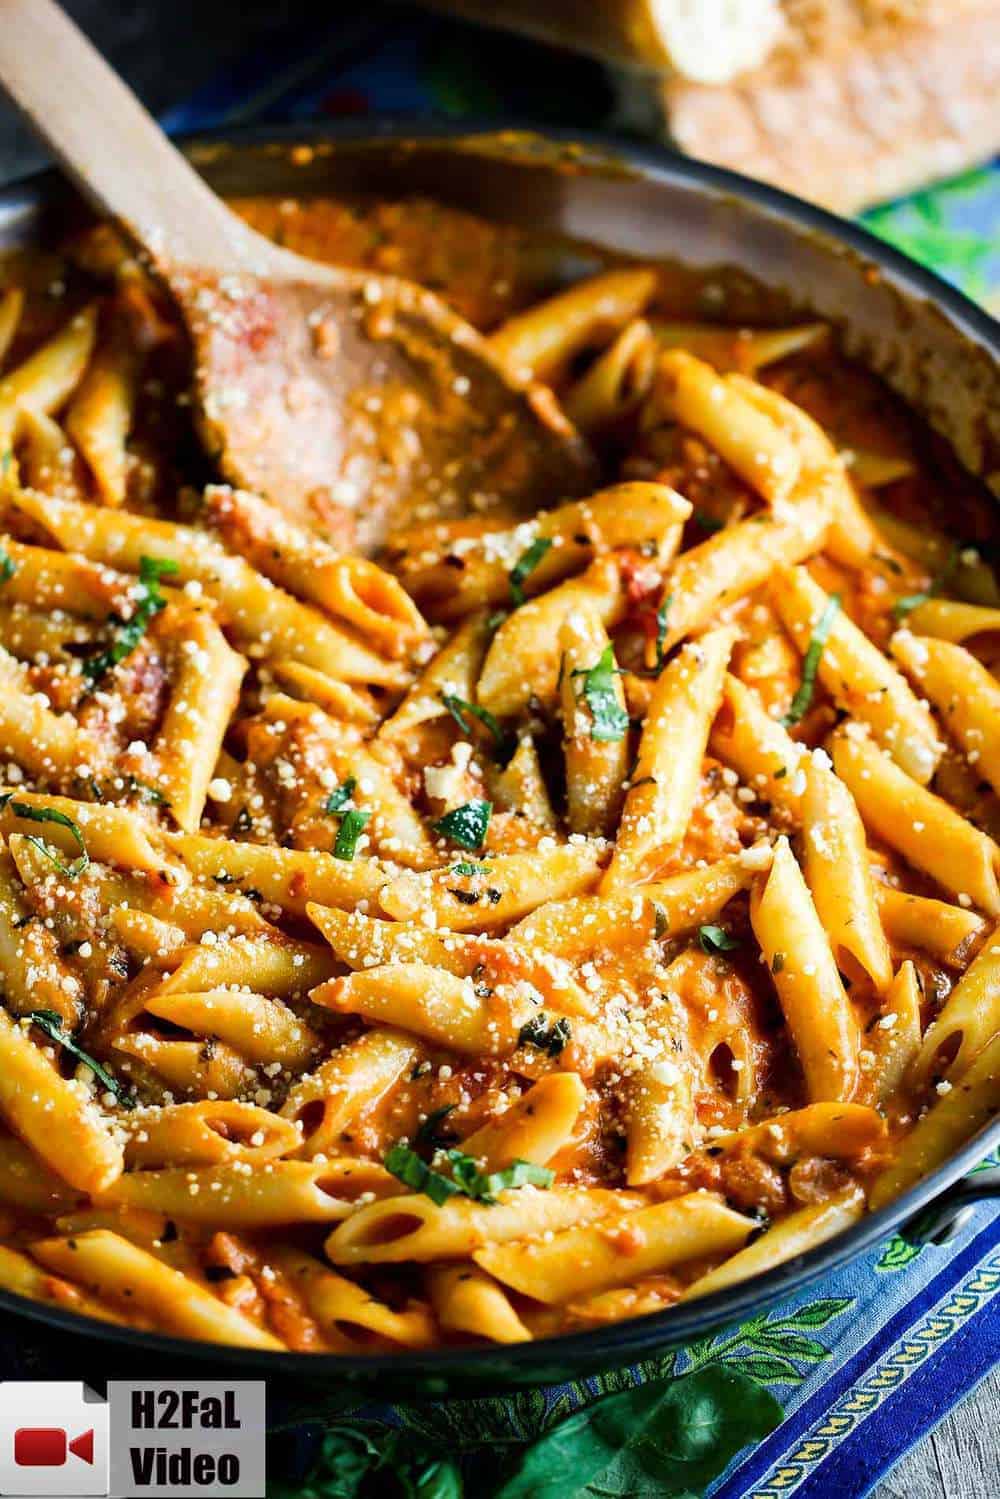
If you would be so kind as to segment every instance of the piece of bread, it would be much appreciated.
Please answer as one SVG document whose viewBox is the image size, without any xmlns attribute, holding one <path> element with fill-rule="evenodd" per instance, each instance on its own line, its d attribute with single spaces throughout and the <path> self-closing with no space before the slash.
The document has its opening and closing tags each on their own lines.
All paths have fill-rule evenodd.
<svg viewBox="0 0 1000 1499">
<path fill-rule="evenodd" d="M 787 33 L 763 65 L 725 85 L 705 85 L 675 76 L 656 86 L 662 129 L 686 153 L 763 179 L 842 213 L 853 213 L 989 159 L 1000 147 L 1000 0 L 786 0 Z"/>
<path fill-rule="evenodd" d="M 780 37 L 784 26 L 780 0 L 426 0 L 432 6 L 477 22 L 513 30 L 550 44 L 593 55 L 618 66 L 672 73 L 707 84 L 723 83 L 762 63 Z"/>
</svg>

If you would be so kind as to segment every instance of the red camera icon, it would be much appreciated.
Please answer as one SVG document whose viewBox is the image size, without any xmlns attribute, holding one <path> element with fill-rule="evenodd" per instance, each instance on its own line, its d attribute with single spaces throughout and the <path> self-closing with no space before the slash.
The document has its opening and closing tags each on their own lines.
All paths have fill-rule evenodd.
<svg viewBox="0 0 1000 1499">
<path fill-rule="evenodd" d="M 15 1464 L 24 1467 L 60 1467 L 66 1464 L 68 1454 L 72 1454 L 88 1464 L 94 1464 L 94 1432 L 92 1428 L 70 1440 L 65 1428 L 44 1428 L 28 1427 L 15 1430 L 13 1439 Z"/>
</svg>

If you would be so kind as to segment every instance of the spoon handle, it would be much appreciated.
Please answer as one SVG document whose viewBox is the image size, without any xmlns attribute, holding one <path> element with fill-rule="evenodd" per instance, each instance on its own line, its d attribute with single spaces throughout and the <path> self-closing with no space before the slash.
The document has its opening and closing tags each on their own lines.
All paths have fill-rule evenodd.
<svg viewBox="0 0 1000 1499">
<path fill-rule="evenodd" d="M 196 265 L 220 269 L 253 269 L 269 247 L 215 196 L 96 49 L 53 0 L 0 0 L 0 84 L 92 204 L 118 222 L 167 275 L 176 266 Z"/>
</svg>

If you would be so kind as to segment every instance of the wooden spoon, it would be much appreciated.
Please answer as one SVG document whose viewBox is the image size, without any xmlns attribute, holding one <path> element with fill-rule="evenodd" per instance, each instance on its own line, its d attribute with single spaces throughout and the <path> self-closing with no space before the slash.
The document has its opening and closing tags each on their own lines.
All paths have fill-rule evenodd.
<svg viewBox="0 0 1000 1499">
<path fill-rule="evenodd" d="M 230 481 L 263 494 L 336 542 L 372 550 L 391 526 L 501 504 L 528 511 L 585 487 L 594 477 L 590 453 L 546 390 L 520 382 L 502 367 L 476 332 L 429 291 L 398 278 L 318 264 L 273 245 L 230 212 L 173 146 L 112 69 L 52 0 L 0 0 L 0 83 L 94 206 L 120 224 L 171 291 L 191 337 L 201 432 L 208 451 Z"/>
</svg>

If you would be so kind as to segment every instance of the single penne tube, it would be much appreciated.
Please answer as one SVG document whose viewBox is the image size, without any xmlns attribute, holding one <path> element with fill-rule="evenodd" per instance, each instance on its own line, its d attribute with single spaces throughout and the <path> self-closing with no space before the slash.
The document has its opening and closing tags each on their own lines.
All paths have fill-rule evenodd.
<svg viewBox="0 0 1000 1499">
<path fill-rule="evenodd" d="M 826 341 L 830 333 L 829 324 L 814 322 L 782 328 L 760 328 L 725 326 L 708 323 L 665 321 L 654 319 L 651 324 L 657 343 L 664 348 L 681 348 L 708 362 L 721 373 L 735 371 L 752 375 L 759 369 Z"/>
<path fill-rule="evenodd" d="M 931 1081 L 945 1078 L 954 1086 L 1000 1028 L 1000 933 L 995 931 L 954 987 L 940 1011 L 923 1036 L 923 1041 L 910 1073 L 910 1080 L 914 1087 L 922 1087 Z"/>
<path fill-rule="evenodd" d="M 946 573 L 948 581 L 948 592 L 963 601 L 983 607 L 994 608 L 1000 606 L 1000 585 L 991 562 L 973 546 L 961 548 L 957 553 L 954 538 L 931 524 L 923 516 L 918 520 L 905 519 L 888 510 L 872 509 L 872 518 L 896 550 L 920 564 L 925 570 L 928 583 Z"/>
<path fill-rule="evenodd" d="M 726 1154 L 749 1152 L 779 1165 L 790 1164 L 801 1158 L 813 1156 L 857 1162 L 884 1147 L 887 1133 L 885 1121 L 875 1108 L 864 1104 L 821 1102 L 776 1115 L 730 1134 L 713 1138 L 712 1147 Z"/>
<path fill-rule="evenodd" d="M 51 338 L 0 381 L 0 433 L 4 446 L 8 446 L 16 425 L 18 410 L 27 408 L 49 414 L 59 409 L 73 392 L 83 375 L 95 343 L 97 320 L 97 305 L 91 303 L 74 316 Z"/>
<path fill-rule="evenodd" d="M 877 740 L 908 775 L 923 786 L 931 779 L 943 749 L 931 712 L 916 696 L 896 667 L 840 608 L 835 608 L 815 669 L 821 684 L 839 705 L 868 726 Z M 802 655 L 806 656 L 820 619 L 830 619 L 831 599 L 803 567 L 780 571 L 772 581 L 771 592 L 782 621 Z"/>
<path fill-rule="evenodd" d="M 398 963 L 354 973 L 319 986 L 310 996 L 313 1002 L 344 1014 L 356 1014 L 373 1024 L 397 1027 L 430 1043 L 442 1045 L 466 1055 L 506 1055 L 515 1049 L 519 1028 L 529 1017 L 531 1002 L 513 1003 L 498 992 L 482 993 L 473 978 L 459 978 L 423 963 Z"/>
<path fill-rule="evenodd" d="M 883 1013 L 874 1029 L 874 1037 L 878 1075 L 878 1101 L 884 1108 L 900 1093 L 907 1073 L 919 1053 L 921 1044 L 921 991 L 915 968 L 911 960 L 906 960 L 901 965 L 884 998 Z"/>
<path fill-rule="evenodd" d="M 180 1028 L 205 1037 L 215 1037 L 230 1046 L 249 1062 L 264 1064 L 278 1063 L 293 1072 L 301 1071 L 320 1050 L 320 1042 L 315 1032 L 279 1000 L 243 989 L 229 987 L 197 992 L 155 992 L 146 998 L 145 1011 Z"/>
<path fill-rule="evenodd" d="M 514 1104 L 462 1141 L 461 1150 L 481 1163 L 485 1171 L 501 1170 L 519 1159 L 544 1166 L 572 1139 L 578 1118 L 587 1098 L 587 1089 L 581 1078 L 573 1072 L 555 1072 L 539 1079 Z"/>
<path fill-rule="evenodd" d="M 45 696 L 37 693 L 30 687 L 22 664 L 0 647 L 0 746 L 6 756 L 40 779 L 68 778 L 78 766 L 100 764 L 104 757 L 100 746 L 71 714 L 52 711 Z"/>
<path fill-rule="evenodd" d="M 486 611 L 479 611 L 466 619 L 434 656 L 393 713 L 383 721 L 376 735 L 378 741 L 396 742 L 421 724 L 448 714 L 445 697 L 453 697 L 469 704 L 475 700 L 477 682 L 491 637 Z"/>
<path fill-rule="evenodd" d="M 308 1159 L 320 1155 L 336 1154 L 342 1147 L 341 1135 L 359 1115 L 382 1100 L 420 1058 L 420 1047 L 413 1037 L 385 1028 L 373 1027 L 357 1038 L 339 1047 L 314 1070 L 298 1079 L 290 1089 L 280 1110 L 281 1117 L 291 1123 L 297 1134 L 296 1155 Z"/>
<path fill-rule="evenodd" d="M 375 1202 L 360 1208 L 328 1236 L 324 1251 L 335 1266 L 466 1259 L 483 1246 L 555 1233 L 563 1229 L 628 1214 L 643 1201 L 635 1195 L 607 1189 L 570 1187 L 538 1188 L 527 1186 L 502 1192 L 495 1204 L 487 1205 L 455 1197 L 439 1206 L 423 1195 L 408 1193 L 389 1202 Z"/>
<path fill-rule="evenodd" d="M 791 738 L 784 726 L 767 712 L 757 693 L 728 672 L 724 681 L 722 706 L 714 721 L 710 737 L 711 750 L 765 801 L 787 813 L 797 823 L 801 822 L 807 748 Z"/>
<path fill-rule="evenodd" d="M 802 799 L 802 833 L 803 871 L 819 918 L 840 971 L 866 974 L 877 994 L 882 994 L 894 979 L 889 946 L 882 927 L 875 883 L 871 870 L 863 822 L 848 788 L 834 773 L 807 757 L 805 765 L 806 786 Z"/>
<path fill-rule="evenodd" d="M 150 1210 L 195 1223 L 217 1224 L 221 1221 L 236 1229 L 313 1222 L 328 1222 L 348 1217 L 355 1209 L 359 1197 L 368 1191 L 380 1197 L 401 1192 L 400 1184 L 381 1167 L 358 1159 L 321 1161 L 271 1160 L 248 1172 L 235 1169 L 233 1163 L 195 1167 L 175 1167 L 127 1172 L 95 1198 L 98 1206 L 124 1206 Z"/>
<path fill-rule="evenodd" d="M 25 299 L 24 289 L 14 284 L 5 288 L 0 299 L 0 362 L 5 358 L 12 343 L 22 316 Z"/>
<path fill-rule="evenodd" d="M 165 1264 L 148 1251 L 107 1230 L 95 1229 L 69 1238 L 37 1240 L 31 1247 L 32 1255 L 49 1270 L 81 1283 L 95 1296 L 137 1311 L 149 1318 L 159 1330 L 231 1346 L 281 1350 L 284 1346 L 278 1339 L 180 1271 Z"/>
<path fill-rule="evenodd" d="M 165 886 L 184 882 L 184 870 L 169 861 L 152 843 L 156 830 L 138 813 L 100 803 L 88 803 L 45 793 L 22 791 L 17 785 L 0 788 L 0 834 L 9 837 L 14 833 L 37 837 L 40 833 L 39 822 L 19 812 L 17 808 L 23 804 L 34 810 L 51 809 L 78 826 L 91 859 L 154 876 Z M 74 859 L 80 855 L 80 848 L 70 829 L 64 824 L 45 821 L 43 839 Z"/>
<path fill-rule="evenodd" d="M 522 733 L 518 739 L 517 747 L 508 764 L 504 768 L 495 767 L 488 781 L 489 791 L 495 807 L 499 809 L 514 812 L 539 828 L 550 831 L 556 828 L 557 820 L 548 788 L 543 774 L 535 740 L 529 733 Z"/>
<path fill-rule="evenodd" d="M 628 1070 L 623 1085 L 624 1117 L 626 1145 L 625 1180 L 630 1187 L 642 1187 L 669 1172 L 691 1153 L 700 1132 L 697 1122 L 686 1009 L 668 992 L 651 1001 L 644 1014 L 644 1043 L 642 1059 Z"/>
<path fill-rule="evenodd" d="M 562 404 L 568 418 L 578 430 L 587 436 L 605 430 L 632 412 L 649 392 L 655 374 L 657 355 L 657 341 L 650 324 L 643 319 L 635 318 L 626 325 L 608 348 L 598 355 L 589 368 L 565 393 Z"/>
<path fill-rule="evenodd" d="M 203 496 L 207 519 L 218 531 L 226 545 L 243 556 L 266 577 L 295 596 L 316 604 L 327 613 L 348 622 L 359 634 L 393 657 L 404 655 L 429 632 L 419 610 L 396 578 L 367 558 L 339 555 L 332 547 L 287 518 L 280 509 L 255 494 L 221 485 L 208 485 Z"/>
<path fill-rule="evenodd" d="M 18 1138 L 8 1135 L 0 1135 L 0 1207 L 13 1206 L 33 1215 L 49 1217 L 72 1211 L 83 1199 L 80 1191 L 73 1188 L 46 1166 L 40 1157 Z"/>
<path fill-rule="evenodd" d="M 382 909 L 397 920 L 414 920 L 428 926 L 464 931 L 498 927 L 520 919 L 547 900 L 572 896 L 594 888 L 600 873 L 601 850 L 592 843 L 579 842 L 520 853 L 498 855 L 489 859 L 485 874 L 478 875 L 463 894 L 476 893 L 479 897 L 475 903 L 454 893 L 460 887 L 450 867 L 430 873 L 405 873 L 387 881 L 378 894 Z M 489 892 L 499 890 L 499 899 Z"/>
<path fill-rule="evenodd" d="M 873 1211 L 894 1200 L 947 1160 L 995 1116 L 1000 1108 L 1000 1033 L 992 1038 L 959 1079 L 945 1092 L 935 1098 L 931 1106 L 901 1143 L 895 1159 L 876 1179 L 869 1194 L 869 1207 Z"/>
<path fill-rule="evenodd" d="M 0 1009 L 0 1115 L 57 1176 L 82 1192 L 95 1193 L 108 1188 L 123 1171 L 123 1152 L 83 1083 L 64 1079 L 26 1028 Z"/>
<path fill-rule="evenodd" d="M 120 507 L 125 502 L 128 470 L 127 440 L 132 426 L 138 390 L 139 354 L 124 338 L 113 336 L 99 345 L 71 401 L 65 420 L 66 431 L 92 471 L 103 503 Z"/>
<path fill-rule="evenodd" d="M 293 1124 L 264 1108 L 247 1102 L 220 1100 L 202 1100 L 132 1111 L 121 1121 L 126 1134 L 124 1149 L 128 1169 L 183 1165 L 214 1165 L 238 1161 L 255 1167 L 293 1152 L 299 1145 L 299 1135 Z"/>
<path fill-rule="evenodd" d="M 198 830 L 220 749 L 239 698 L 240 686 L 249 663 L 230 647 L 216 621 L 206 611 L 169 605 L 157 622 L 157 638 L 168 642 L 172 671 L 171 695 L 153 747 L 157 768 L 157 782 L 178 825 L 188 834 Z"/>
<path fill-rule="evenodd" d="M 520 585 L 525 595 L 539 595 L 592 561 L 595 556 L 624 546 L 651 546 L 662 566 L 670 560 L 680 544 L 682 527 L 691 512 L 690 503 L 665 483 L 638 481 L 617 484 L 583 499 L 548 510 L 507 530 L 489 530 L 469 536 L 451 534 L 446 526 L 423 528 L 400 537 L 398 545 L 408 547 L 396 563 L 409 590 L 432 610 L 436 618 L 453 619 L 485 604 L 501 605 L 511 600 L 511 574 L 530 549 L 541 554 Z"/>
<path fill-rule="evenodd" d="M 154 993 L 159 996 L 171 994 L 198 994 L 230 986 L 244 987 L 251 979 L 260 993 L 281 998 L 291 998 L 305 993 L 332 976 L 335 966 L 326 950 L 316 945 L 301 943 L 277 933 L 272 937 L 252 934 L 234 934 L 226 943 L 192 945 L 169 975 L 161 979 Z"/>
<path fill-rule="evenodd" d="M 244 559 L 232 555 L 194 527 L 22 490 L 11 500 L 63 548 L 127 572 L 138 572 L 142 556 L 174 562 L 180 584 L 199 584 L 219 605 L 223 622 L 229 626 L 240 644 L 256 655 L 262 646 L 268 654 L 301 661 L 337 679 L 386 686 L 403 686 L 408 680 L 407 672 L 328 622 L 320 613 L 271 583 Z"/>
<path fill-rule="evenodd" d="M 667 625 L 659 649 L 666 652 L 688 635 L 704 629 L 718 619 L 719 612 L 766 583 L 776 569 L 798 563 L 821 549 L 829 525 L 830 509 L 821 499 L 803 500 L 779 519 L 766 510 L 726 527 L 680 555 L 671 568 L 665 584 L 660 609 Z M 649 665 L 655 665 L 656 642 L 649 643 Z"/>
<path fill-rule="evenodd" d="M 158 1091 L 164 1100 L 177 1095 L 199 1098 L 231 1100 L 245 1095 L 257 1085 L 257 1076 L 233 1048 L 216 1041 L 206 1042 L 204 1038 L 186 1040 L 154 1033 L 155 1020 L 149 1019 L 150 1029 L 135 1029 L 125 1033 L 117 1032 L 111 1024 L 103 1028 L 109 1043 L 116 1051 L 131 1059 L 130 1072 L 143 1078 L 155 1097 Z"/>
<path fill-rule="evenodd" d="M 610 896 L 588 895 L 545 903 L 512 928 L 507 937 L 524 950 L 543 951 L 576 964 L 597 950 L 644 944 L 658 936 L 677 936 L 715 918 L 734 896 L 749 888 L 755 877 L 770 868 L 772 852 L 769 844 L 761 843 L 705 867 L 693 869 Z"/>
<path fill-rule="evenodd" d="M 0 645 L 23 662 L 30 663 L 42 654 L 62 664 L 68 664 L 77 647 L 96 649 L 94 628 L 88 621 L 46 613 L 29 605 L 12 603 L 0 605 Z"/>
<path fill-rule="evenodd" d="M 801 1255 L 845 1230 L 864 1214 L 864 1195 L 859 1187 L 851 1186 L 829 1198 L 799 1209 L 782 1218 L 751 1244 L 691 1283 L 682 1294 L 681 1301 L 696 1299 L 742 1282 Z"/>
<path fill-rule="evenodd" d="M 927 597 L 906 615 L 906 627 L 914 636 L 927 637 L 960 645 L 975 637 L 995 637 L 1000 635 L 1000 608 L 984 606 L 947 599 Z"/>
<path fill-rule="evenodd" d="M 756 1226 L 755 1220 L 727 1208 L 720 1197 L 705 1191 L 698 1191 L 630 1213 L 616 1225 L 601 1224 L 570 1228 L 530 1242 L 492 1244 L 473 1253 L 474 1262 L 503 1284 L 540 1302 L 557 1304 L 631 1283 L 644 1276 L 663 1273 L 684 1262 L 727 1253 L 741 1248 Z"/>
<path fill-rule="evenodd" d="M 534 697 L 544 706 L 551 706 L 556 700 L 560 662 L 558 637 L 565 618 L 579 608 L 591 608 L 607 629 L 617 623 L 624 613 L 625 599 L 619 567 L 612 557 L 597 558 L 585 572 L 517 608 L 498 628 L 487 651 L 477 689 L 477 703 L 498 717 L 511 716 L 523 710 Z"/>
<path fill-rule="evenodd" d="M 85 498 L 83 465 L 75 449 L 67 443 L 65 430 L 52 418 L 41 412 L 22 407 L 18 409 L 13 441 L 19 485 L 78 500 Z"/>
<path fill-rule="evenodd" d="M 716 450 L 744 481 L 771 504 L 788 499 L 797 484 L 801 465 L 798 452 L 784 431 L 770 418 L 757 409 L 734 383 L 721 376 L 708 364 L 683 349 L 668 349 L 661 355 L 654 383 L 642 417 L 646 426 L 669 419 L 694 432 Z"/>
<path fill-rule="evenodd" d="M 128 575 L 82 557 L 41 546 L 25 544 L 8 536 L 3 539 L 3 548 L 10 560 L 11 568 L 2 589 L 4 603 L 61 612 L 70 624 L 81 619 L 104 622 L 111 613 L 127 608 L 132 601 L 129 592 L 132 582 Z"/>
<path fill-rule="evenodd" d="M 894 948 L 911 948 L 926 952 L 936 960 L 952 968 L 965 969 L 971 949 L 987 929 L 987 923 L 975 912 L 960 906 L 903 891 L 878 882 L 876 890 L 883 930 Z"/>
<path fill-rule="evenodd" d="M 433 1266 L 427 1272 L 427 1284 L 438 1325 L 447 1332 L 465 1334 L 503 1344 L 510 1344 L 531 1340 L 531 1333 L 518 1315 L 504 1289 L 475 1265 L 460 1264 Z"/>
<path fill-rule="evenodd" d="M 354 906 L 364 901 L 375 901 L 387 878 L 385 870 L 373 860 L 357 857 L 349 862 L 320 851 L 287 849 L 195 834 L 167 835 L 163 842 L 198 880 L 216 881 L 227 890 L 244 888 L 258 892 L 265 902 L 276 905 L 296 915 L 305 916 L 308 902 L 316 902 L 325 906 Z"/>
<path fill-rule="evenodd" d="M 641 314 L 655 293 L 658 273 L 648 268 L 639 267 L 608 271 L 588 278 L 509 319 L 488 337 L 489 350 L 518 378 L 532 378 L 550 383 L 574 356 L 589 347 L 606 344 L 626 325 Z"/>
<path fill-rule="evenodd" d="M 615 894 L 651 875 L 655 862 L 663 863 L 676 853 L 684 837 L 695 804 L 710 727 L 719 706 L 727 663 L 737 634 L 733 627 L 721 627 L 686 645 L 658 677 L 641 734 L 637 762 L 627 790 L 612 861 L 602 880 L 601 894 Z"/>
<path fill-rule="evenodd" d="M 916 470 L 913 460 L 901 453 L 892 453 L 854 446 L 842 454 L 855 482 L 867 489 L 877 489 L 912 476 Z"/>
<path fill-rule="evenodd" d="M 615 673 L 613 650 L 604 625 L 593 610 L 579 609 L 567 615 L 560 632 L 562 663 L 559 694 L 567 795 L 567 820 L 572 833 L 604 836 L 612 832 L 621 803 L 629 762 L 628 716 L 620 676 Z M 600 696 L 596 697 L 589 689 L 594 675 L 607 660 L 610 670 L 602 672 Z M 590 701 L 597 701 L 601 717 L 596 718 Z"/>
<path fill-rule="evenodd" d="M 847 724 L 838 729 L 829 742 L 835 770 L 848 787 L 868 830 L 903 855 L 914 868 L 921 870 L 964 903 L 973 904 L 993 918 L 1000 918 L 1000 849 L 990 837 L 972 825 L 941 798 L 921 786 L 894 763 L 859 726 Z"/>
<path fill-rule="evenodd" d="M 275 660 L 269 663 L 269 670 L 282 689 L 293 696 L 314 704 L 331 716 L 359 726 L 372 726 L 378 722 L 378 713 L 369 698 L 360 691 L 300 662 Z"/>
<path fill-rule="evenodd" d="M 187 944 L 186 934 L 179 928 L 146 912 L 119 907 L 108 913 L 109 929 L 133 957 L 166 970 L 178 961 L 182 950 Z"/>
<path fill-rule="evenodd" d="M 953 642 L 915 635 L 910 629 L 896 631 L 889 645 L 893 655 L 937 711 L 948 734 L 962 750 L 979 775 L 1000 792 L 1000 682 L 969 650 Z"/>
<path fill-rule="evenodd" d="M 784 837 L 776 845 L 771 870 L 751 892 L 750 922 L 771 976 L 804 1073 L 807 1095 L 811 1101 L 850 1101 L 857 1087 L 859 1079 L 860 1032 L 851 1004 L 845 992 L 831 949 L 803 876 Z"/>
<path fill-rule="evenodd" d="M 395 1309 L 373 1295 L 370 1290 L 332 1271 L 329 1266 L 295 1248 L 281 1245 L 267 1250 L 267 1264 L 278 1269 L 302 1300 L 335 1351 L 367 1350 L 373 1338 L 411 1349 L 429 1348 L 436 1340 L 435 1320 L 425 1303 L 410 1300 L 402 1309 Z"/>
</svg>

